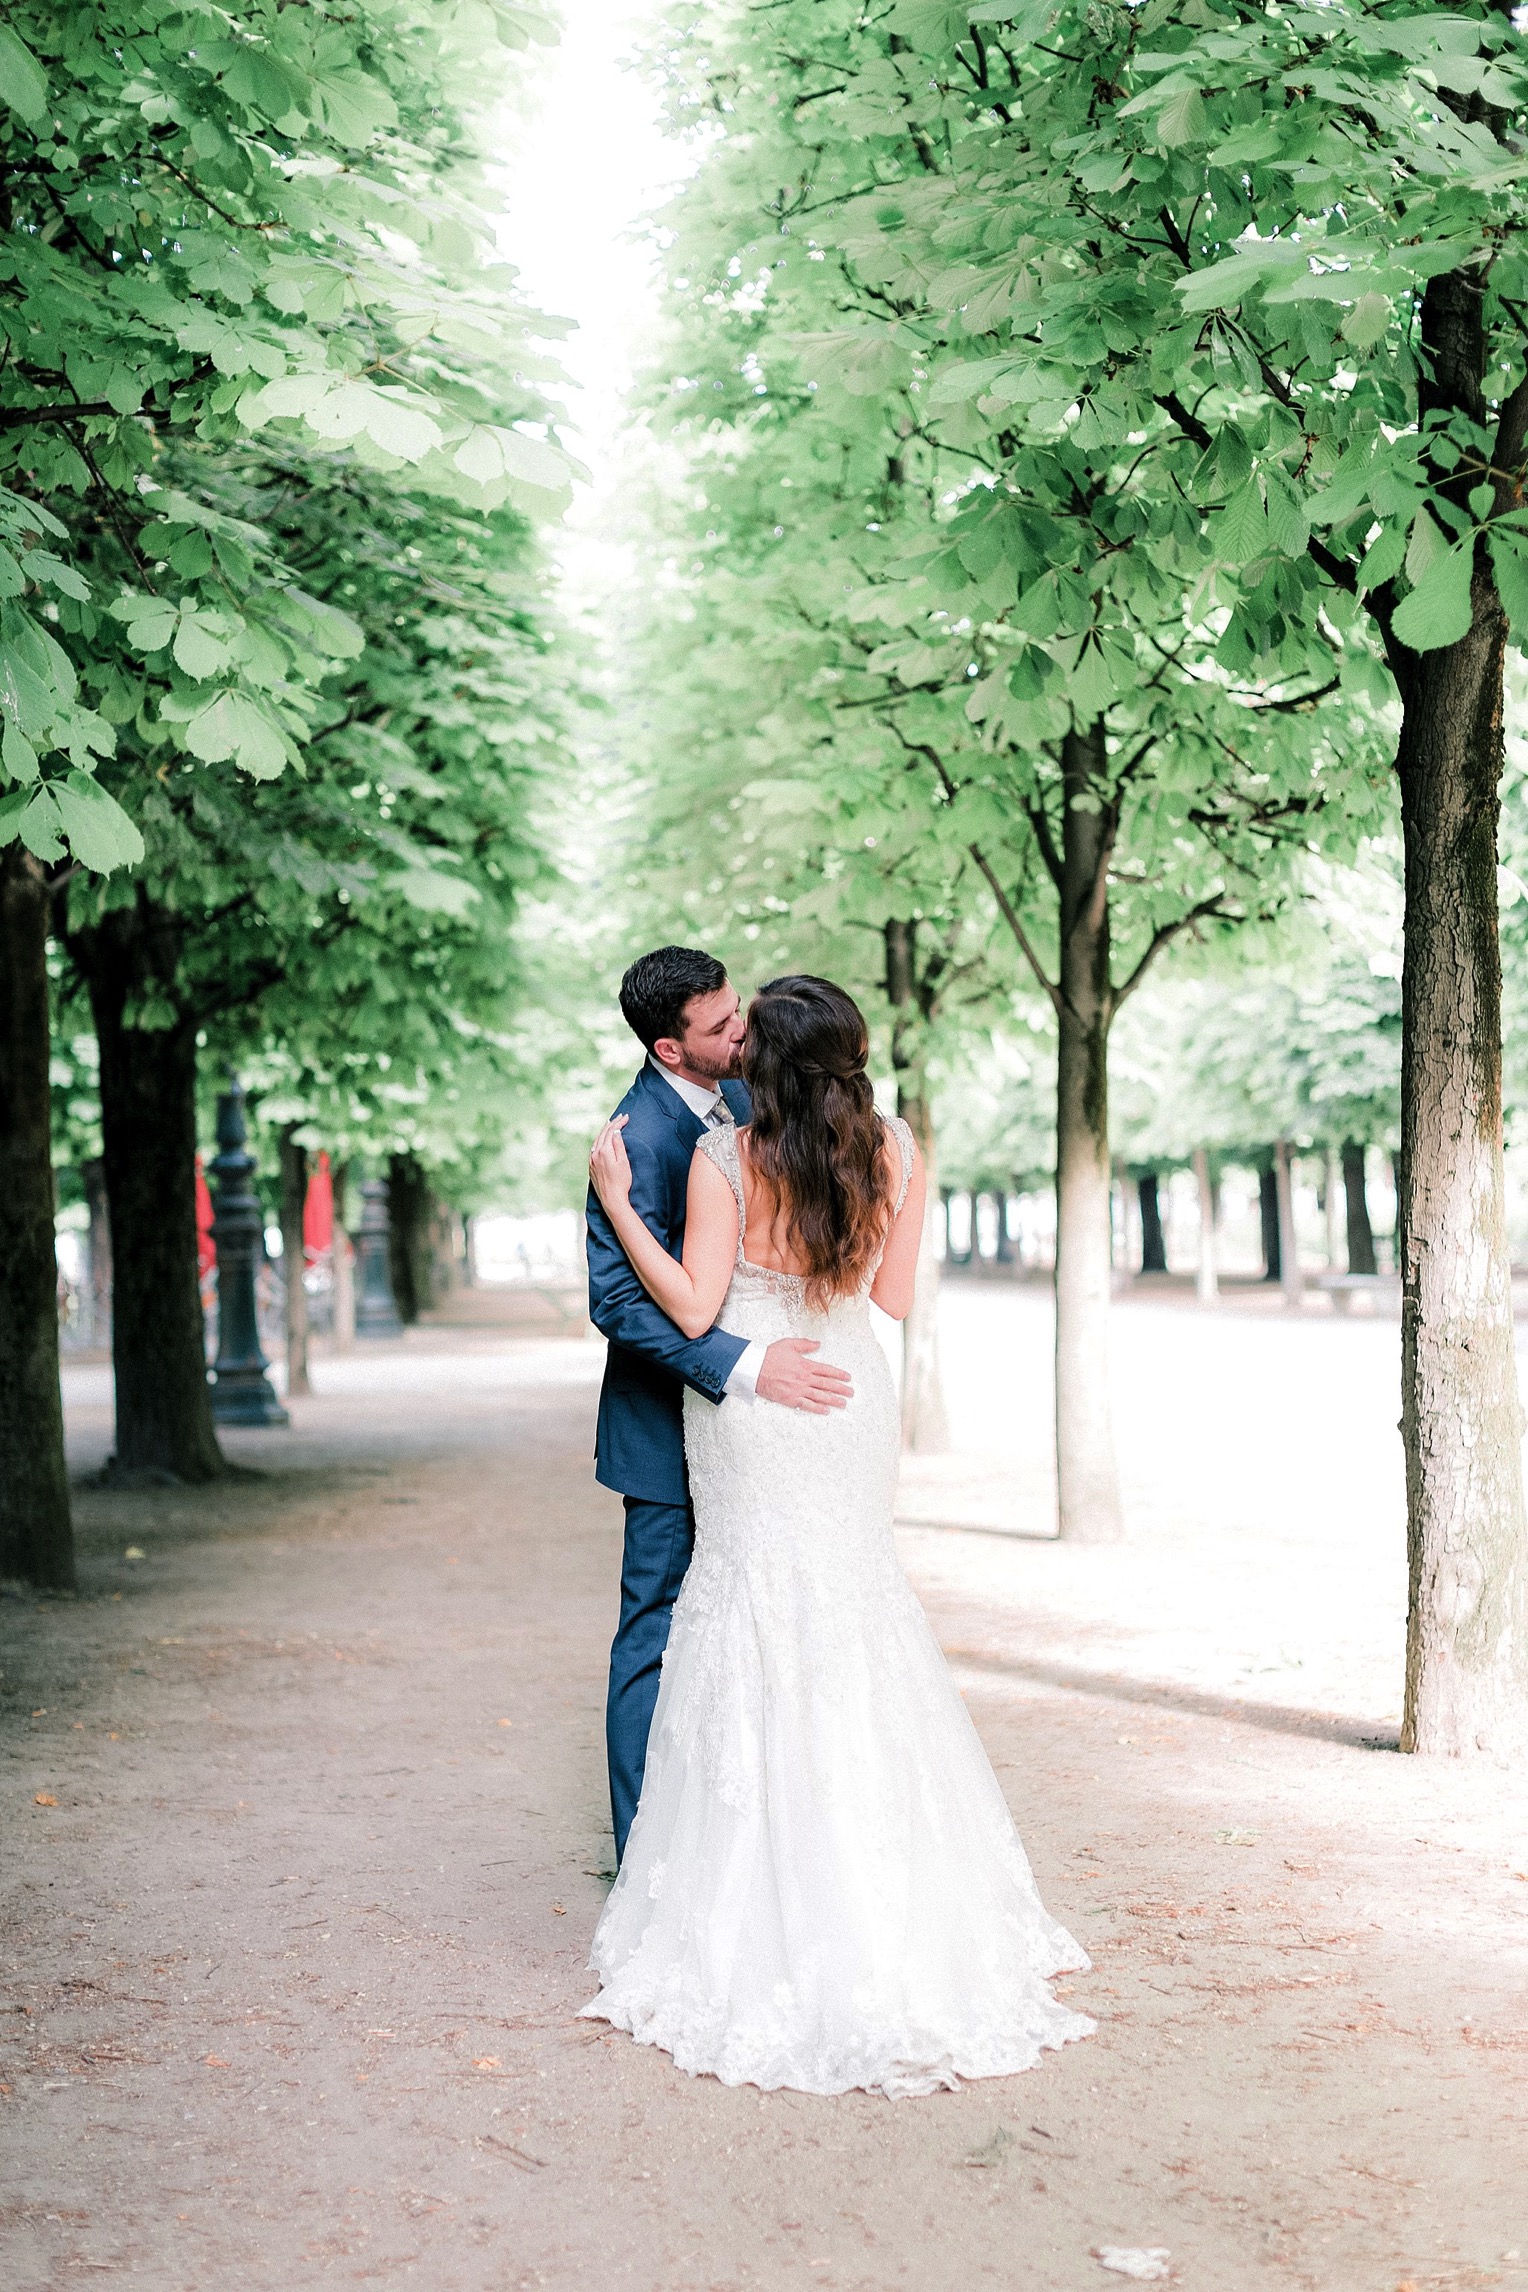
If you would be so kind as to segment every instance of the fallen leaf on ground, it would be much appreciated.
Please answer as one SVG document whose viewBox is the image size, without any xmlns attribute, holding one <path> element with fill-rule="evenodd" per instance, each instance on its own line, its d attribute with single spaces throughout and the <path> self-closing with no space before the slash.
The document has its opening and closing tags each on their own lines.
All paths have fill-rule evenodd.
<svg viewBox="0 0 1528 2292">
<path fill-rule="evenodd" d="M 140 1561 L 146 1557 L 146 1553 L 141 1547 L 131 1546 L 125 1549 L 123 1557 L 128 1561 Z"/>
<path fill-rule="evenodd" d="M 498 2069 L 502 2066 L 500 2057 L 492 2056 L 475 2058 L 473 2064 L 474 2068 L 480 2071 L 486 2071 Z"/>
<path fill-rule="evenodd" d="M 513 1721 L 507 1718 L 500 1718 L 497 1722 L 498 1726 L 502 1728 L 508 1728 L 512 1727 Z"/>
<path fill-rule="evenodd" d="M 223 2068 L 231 2065 L 228 2060 L 214 2054 L 210 2054 L 204 2058 L 205 2065 Z"/>
<path fill-rule="evenodd" d="M 1091 2248 L 1092 2255 L 1106 2269 L 1137 2281 L 1166 2281 L 1170 2275 L 1170 2251 L 1166 2248 L 1126 2248 L 1109 2246 Z"/>
<path fill-rule="evenodd" d="M 1215 1831 L 1214 1836 L 1217 1843 L 1241 1846 L 1256 1843 L 1260 1834 L 1255 1831 L 1236 1829 L 1224 1829 Z"/>
<path fill-rule="evenodd" d="M 34 1803 L 40 1806 L 49 1807 L 56 1807 L 58 1803 L 56 1796 L 46 1793 L 36 1793 L 34 1797 Z"/>
<path fill-rule="evenodd" d="M 552 1904 L 552 1912 L 556 1915 L 567 1915 L 564 1906 L 559 1903 Z"/>
<path fill-rule="evenodd" d="M 1014 2135 L 1007 2126 L 999 2125 L 994 2130 L 986 2143 L 963 2158 L 962 2163 L 965 2167 L 990 2168 L 998 2165 L 1014 2142 Z"/>
</svg>

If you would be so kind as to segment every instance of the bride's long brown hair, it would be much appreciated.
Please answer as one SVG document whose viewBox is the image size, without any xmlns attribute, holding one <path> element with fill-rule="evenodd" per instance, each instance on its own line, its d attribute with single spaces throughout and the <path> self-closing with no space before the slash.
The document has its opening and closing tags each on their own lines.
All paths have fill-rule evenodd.
<svg viewBox="0 0 1528 2292">
<path fill-rule="evenodd" d="M 805 1264 L 808 1301 L 816 1307 L 857 1290 L 870 1272 L 886 1233 L 891 1207 L 881 1128 L 866 1068 L 870 1040 L 863 1016 L 850 996 L 829 981 L 807 975 L 786 975 L 762 985 L 750 1006 L 741 1064 L 753 1101 L 747 1140 L 750 1171 L 771 1193 L 794 1251 Z"/>
</svg>

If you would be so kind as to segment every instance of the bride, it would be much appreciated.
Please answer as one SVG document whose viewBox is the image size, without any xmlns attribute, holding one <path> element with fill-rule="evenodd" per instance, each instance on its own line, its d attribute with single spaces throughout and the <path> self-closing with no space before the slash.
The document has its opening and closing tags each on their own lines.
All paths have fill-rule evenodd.
<svg viewBox="0 0 1528 2292">
<path fill-rule="evenodd" d="M 830 2094 L 861 2088 L 901 2097 L 1022 2070 L 1095 2025 L 1051 1996 L 1047 1979 L 1089 1960 L 1044 1909 L 1000 1788 L 893 1546 L 899 1409 L 867 1303 L 903 1319 L 912 1303 L 926 1176 L 909 1127 L 874 1110 L 865 1022 L 849 995 L 825 980 L 794 975 L 765 984 L 750 1007 L 742 1061 L 753 1118 L 703 1135 L 691 1166 L 682 1265 L 667 1254 L 629 1204 L 630 1169 L 617 1120 L 602 1131 L 590 1161 L 595 1186 L 642 1285 L 687 1336 L 720 1325 L 745 1338 L 813 1337 L 854 1380 L 849 1407 L 814 1415 L 756 1400 L 714 1404 L 686 1390 L 683 1419 L 697 1543 L 674 1613 L 636 1820 L 592 1949 L 601 1993 L 584 2009 L 723 2082 Z"/>
</svg>

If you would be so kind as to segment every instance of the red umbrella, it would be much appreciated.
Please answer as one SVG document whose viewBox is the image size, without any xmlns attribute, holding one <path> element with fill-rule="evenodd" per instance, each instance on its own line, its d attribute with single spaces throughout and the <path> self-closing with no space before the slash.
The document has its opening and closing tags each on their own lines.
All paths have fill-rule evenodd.
<svg viewBox="0 0 1528 2292">
<path fill-rule="evenodd" d="M 303 1225 L 305 1257 L 310 1263 L 332 1248 L 334 1236 L 333 1189 L 329 1157 L 326 1151 L 320 1151 L 309 1179 L 305 1200 Z"/>
<path fill-rule="evenodd" d="M 199 1278 L 205 1278 L 216 1264 L 216 1251 L 212 1236 L 214 1213 L 211 1195 L 204 1176 L 202 1157 L 198 1154 L 195 1161 L 195 1189 Z"/>
</svg>

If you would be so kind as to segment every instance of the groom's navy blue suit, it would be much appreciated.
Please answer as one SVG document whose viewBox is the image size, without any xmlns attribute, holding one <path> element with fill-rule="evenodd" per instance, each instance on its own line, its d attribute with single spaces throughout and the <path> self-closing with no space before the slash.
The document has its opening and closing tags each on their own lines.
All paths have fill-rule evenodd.
<svg viewBox="0 0 1528 2292">
<path fill-rule="evenodd" d="M 626 1519 L 619 1623 L 612 1649 L 607 1711 L 607 1745 L 616 1854 L 619 1862 L 636 1808 L 672 1609 L 693 1550 L 694 1527 L 684 1455 L 682 1397 L 684 1384 L 717 1403 L 747 1341 L 716 1329 L 692 1341 L 647 1296 L 592 1188 L 586 1206 L 591 1318 L 609 1342 L 598 1420 L 596 1478 L 625 1498 Z M 632 1171 L 631 1205 L 667 1251 L 682 1253 L 691 1160 L 706 1126 L 659 1073 L 645 1065 L 615 1112 L 629 1117 L 623 1136 Z M 720 1087 L 737 1121 L 747 1122 L 751 1108 L 745 1085 L 728 1081 Z"/>
</svg>

